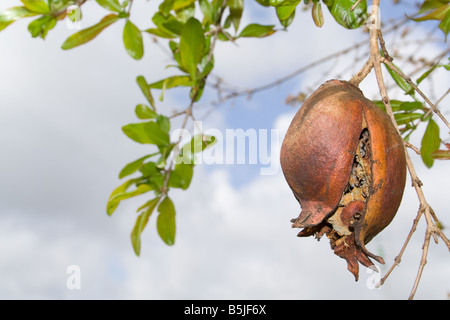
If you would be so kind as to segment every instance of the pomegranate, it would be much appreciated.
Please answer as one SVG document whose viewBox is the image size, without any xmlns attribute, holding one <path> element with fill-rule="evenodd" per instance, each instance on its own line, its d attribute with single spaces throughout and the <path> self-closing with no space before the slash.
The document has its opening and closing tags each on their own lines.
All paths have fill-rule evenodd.
<svg viewBox="0 0 450 320">
<path fill-rule="evenodd" d="M 348 268 L 357 282 L 359 270 L 358 262 L 365 266 L 375 268 L 371 258 L 384 265 L 384 259 L 366 250 L 366 244 L 389 224 L 395 216 L 402 199 L 406 176 L 406 166 L 403 141 L 387 114 L 365 97 L 359 88 L 346 81 L 330 80 L 323 84 L 307 99 L 294 117 L 284 139 L 281 150 L 281 165 L 285 178 L 301 207 L 301 214 L 296 218 L 291 220 L 294 228 L 303 228 L 297 236 L 305 237 L 314 235 L 318 239 L 326 235 L 335 254 L 347 261 Z"/>
</svg>

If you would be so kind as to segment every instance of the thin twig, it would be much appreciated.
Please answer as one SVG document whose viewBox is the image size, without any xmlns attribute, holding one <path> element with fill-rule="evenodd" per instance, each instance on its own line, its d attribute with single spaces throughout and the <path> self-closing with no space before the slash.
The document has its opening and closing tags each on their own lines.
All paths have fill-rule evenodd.
<svg viewBox="0 0 450 320">
<path fill-rule="evenodd" d="M 387 59 L 381 56 L 380 61 L 382 62 L 389 66 L 392 70 L 402 77 L 405 81 L 413 87 L 415 91 L 419 93 L 425 101 L 426 101 L 433 111 L 433 112 L 437 114 L 449 129 L 450 129 L 450 124 L 440 111 L 430 100 L 417 86 L 411 79 L 411 78 L 407 76 L 390 61 Z"/>
<path fill-rule="evenodd" d="M 383 36 L 380 29 L 377 29 L 378 34 L 377 35 L 377 36 L 379 40 L 380 46 L 383 52 L 385 58 L 390 61 L 393 61 L 393 59 L 389 54 L 387 49 L 386 46 Z"/>
<path fill-rule="evenodd" d="M 407 166 L 417 195 L 420 203 L 420 208 L 419 213 L 414 223 L 413 228 L 410 232 L 405 243 L 402 248 L 400 254 L 386 276 L 380 281 L 379 285 L 386 280 L 387 276 L 391 273 L 394 267 L 397 266 L 413 232 L 415 231 L 417 224 L 423 211 L 427 226 L 421 259 L 418 272 L 412 289 L 409 298 L 412 299 L 416 293 L 426 261 L 431 237 L 432 235 L 437 243 L 437 236 L 443 233 L 434 225 L 431 212 L 432 210 L 425 198 L 422 188 L 422 184 L 419 179 L 413 165 L 404 143 L 404 148 Z M 400 132 L 393 113 L 387 93 L 381 68 L 381 62 L 393 66 L 392 62 L 380 56 L 379 49 L 379 44 L 381 32 L 378 28 L 370 28 L 370 54 L 374 67 L 376 77 L 382 100 L 394 126 L 400 135 Z M 372 18 L 375 25 L 379 25 L 377 20 L 378 18 L 379 4 L 380 0 L 374 0 L 372 4 Z M 420 94 L 416 85 L 412 87 Z M 436 109 L 431 103 L 433 110 Z M 413 85 L 411 79 L 409 83 Z"/>
<path fill-rule="evenodd" d="M 372 59 L 369 58 L 363 66 L 360 71 L 355 74 L 349 81 L 351 83 L 355 85 L 355 86 L 359 86 L 360 82 L 364 79 L 365 79 L 368 74 L 369 74 L 373 67 L 373 64 Z"/>
<path fill-rule="evenodd" d="M 442 98 L 440 98 L 436 101 L 435 106 L 437 106 L 450 92 L 450 88 L 440 97 Z"/>
<path fill-rule="evenodd" d="M 133 3 L 133 0 L 129 0 L 129 3 L 128 12 L 126 13 L 130 14 Z"/>
<path fill-rule="evenodd" d="M 376 286 L 377 287 L 379 287 L 384 284 L 384 283 L 394 269 L 400 264 L 403 254 L 407 247 L 412 236 L 416 230 L 418 223 L 420 220 L 421 215 L 423 214 L 423 210 L 419 207 L 418 213 L 416 217 L 413 221 L 413 225 L 399 253 L 394 260 L 394 262 L 387 272 L 386 273 L 380 280 Z"/>
<path fill-rule="evenodd" d="M 425 234 L 425 238 L 422 251 L 423 250 L 418 272 L 411 291 L 409 298 L 411 301 L 414 297 L 418 287 L 424 268 L 427 262 L 427 257 L 432 231 L 427 229 L 427 230 Z"/>
<path fill-rule="evenodd" d="M 421 153 L 419 149 L 417 147 L 410 143 L 406 141 L 404 141 L 404 144 L 408 147 L 415 151 L 416 153 L 416 154 L 420 155 Z"/>
<path fill-rule="evenodd" d="M 367 45 L 367 39 L 356 43 L 342 50 L 338 51 L 316 60 L 306 65 L 301 67 L 287 75 L 270 82 L 254 88 L 246 89 L 232 89 L 228 94 L 224 95 L 213 101 L 206 103 L 212 107 L 204 114 L 203 119 L 209 116 L 214 111 L 214 107 L 224 102 L 237 97 L 246 96 L 252 96 L 253 94 L 267 90 L 277 86 L 296 77 L 305 72 L 323 63 L 327 62 L 332 58 L 347 54 L 359 48 Z M 396 30 L 411 20 L 407 16 L 385 30 L 384 33 L 387 34 Z M 217 89 L 222 93 L 224 91 L 229 91 L 224 88 Z M 362 70 L 355 75 L 355 78 L 361 71 L 366 72 Z M 218 88 L 215 84 L 213 87 Z M 357 78 L 353 81 L 358 81 Z"/>
<path fill-rule="evenodd" d="M 186 110 L 183 110 L 181 111 L 173 113 L 171 116 L 168 117 L 171 119 L 178 117 L 178 116 L 186 114 Z"/>
</svg>

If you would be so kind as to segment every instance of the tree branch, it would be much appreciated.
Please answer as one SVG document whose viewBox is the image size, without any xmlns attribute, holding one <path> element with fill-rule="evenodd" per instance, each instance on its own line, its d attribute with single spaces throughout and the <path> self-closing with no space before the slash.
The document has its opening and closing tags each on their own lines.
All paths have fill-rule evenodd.
<svg viewBox="0 0 450 320">
<path fill-rule="evenodd" d="M 415 91 L 419 93 L 425 101 L 426 101 L 433 111 L 433 112 L 437 114 L 449 129 L 450 129 L 450 124 L 440 111 L 430 100 L 418 87 L 411 79 L 411 78 L 407 76 L 400 70 L 389 60 L 384 57 L 381 57 L 380 60 L 383 63 L 387 65 L 395 72 L 399 75 L 409 84 L 413 87 Z"/>
<path fill-rule="evenodd" d="M 407 150 L 407 147 L 404 143 L 404 150 L 406 158 L 406 162 L 413 184 L 420 203 L 420 207 L 419 212 L 415 220 L 412 228 L 400 253 L 395 260 L 394 264 L 383 279 L 379 282 L 378 286 L 385 282 L 387 277 L 399 263 L 402 255 L 411 237 L 415 230 L 422 213 L 424 214 L 427 226 L 423 248 L 422 257 L 419 265 L 419 269 L 412 289 L 410 294 L 409 299 L 413 299 L 417 289 L 426 261 L 431 237 L 432 235 L 437 243 L 437 235 L 442 237 L 443 233 L 434 225 L 432 217 L 432 210 L 427 202 L 422 189 L 422 184 L 419 179 Z M 381 62 L 388 64 L 392 68 L 393 64 L 387 59 L 380 56 L 379 41 L 382 43 L 382 50 L 387 52 L 382 39 L 381 32 L 378 28 L 379 24 L 379 6 L 380 0 L 373 0 L 371 17 L 373 25 L 370 29 L 370 56 L 372 60 L 379 89 L 381 96 L 387 112 L 399 135 L 400 132 L 394 116 L 386 89 L 381 68 Z M 412 85 L 415 90 L 424 97 L 420 90 L 413 84 L 411 80 L 407 80 L 403 74 L 393 69 L 396 72 Z M 427 97 L 427 101 L 434 110 L 436 109 Z M 448 243 L 448 239 L 443 241 Z"/>
<path fill-rule="evenodd" d="M 326 56 L 318 59 L 306 65 L 302 66 L 296 70 L 286 75 L 268 83 L 252 88 L 239 88 L 235 86 L 230 89 L 225 88 L 216 84 L 208 84 L 218 91 L 219 95 L 218 99 L 208 102 L 204 104 L 212 107 L 203 115 L 203 119 L 209 116 L 214 110 L 215 106 L 234 98 L 239 97 L 246 96 L 250 97 L 256 93 L 268 90 L 294 78 L 307 71 L 323 63 L 327 62 L 331 59 L 344 55 L 363 47 L 367 46 L 367 38 L 339 51 L 337 51 Z M 355 84 L 359 84 L 364 78 L 370 70 L 371 59 L 358 71 L 352 79 Z M 386 27 L 385 34 L 387 34 L 395 31 L 411 20 L 407 17 L 405 17 L 387 28 Z M 220 85 L 224 83 L 220 77 L 216 77 L 220 81 Z"/>
<path fill-rule="evenodd" d="M 359 86 L 360 82 L 364 79 L 366 78 L 366 77 L 371 71 L 373 67 L 373 62 L 371 58 L 369 58 L 363 66 L 360 71 L 355 74 L 349 81 L 351 83 L 356 86 Z"/>
<path fill-rule="evenodd" d="M 177 149 L 182 139 L 182 132 L 186 127 L 189 119 L 193 119 L 195 123 L 195 120 L 193 114 L 193 109 L 199 93 L 200 89 L 198 86 L 193 86 L 191 93 L 191 98 L 189 106 L 185 110 L 178 112 L 171 117 L 173 117 L 184 114 L 185 115 L 181 127 L 181 132 L 175 144 L 174 150 L 178 150 Z M 227 4 L 227 0 L 223 0 L 222 3 L 217 21 L 214 29 L 212 42 L 211 44 L 210 51 L 207 58 L 206 65 L 212 60 L 213 54 L 220 30 L 220 25 L 223 14 Z M 172 158 L 166 170 L 162 193 L 167 195 L 169 188 L 169 182 L 171 174 L 174 168 L 174 163 Z M 204 75 L 202 79 L 197 82 L 205 81 L 208 75 Z"/>
</svg>

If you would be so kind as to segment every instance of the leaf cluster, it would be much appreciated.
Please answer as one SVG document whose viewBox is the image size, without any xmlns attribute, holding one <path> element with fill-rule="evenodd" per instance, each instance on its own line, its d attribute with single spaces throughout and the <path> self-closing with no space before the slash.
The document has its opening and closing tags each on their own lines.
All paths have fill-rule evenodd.
<svg viewBox="0 0 450 320">
<path fill-rule="evenodd" d="M 307 6 L 311 4 L 311 12 L 313 20 L 316 26 L 322 27 L 324 23 L 324 18 L 322 8 L 322 3 L 326 6 L 337 23 L 348 29 L 355 29 L 364 25 L 368 17 L 366 0 L 359 1 L 355 0 L 304 0 L 303 4 Z M 300 0 L 256 0 L 262 5 L 268 7 L 275 7 L 278 18 L 281 24 L 286 28 L 293 22 L 297 8 L 303 2 Z"/>
<path fill-rule="evenodd" d="M 140 236 L 145 227 L 150 216 L 156 207 L 158 207 L 157 230 L 162 240 L 169 245 L 173 245 L 175 241 L 175 208 L 168 194 L 171 188 L 187 189 L 191 183 L 195 161 L 194 153 L 202 151 L 214 142 L 214 138 L 201 135 L 194 136 L 191 141 L 186 143 L 174 156 L 173 152 L 179 142 L 171 142 L 169 133 L 171 125 L 169 118 L 157 112 L 151 90 L 143 76 L 137 76 L 137 82 L 148 104 L 138 104 L 135 109 L 135 114 L 141 122 L 133 123 L 123 126 L 122 130 L 127 137 L 138 143 L 153 146 L 155 151 L 129 163 L 122 168 L 118 177 L 122 179 L 137 174 L 138 176 L 125 181 L 112 192 L 107 203 L 107 214 L 112 215 L 121 201 L 150 192 L 154 194 L 153 198 L 142 205 L 136 210 L 139 214 L 131 234 L 132 244 L 136 254 L 140 255 Z M 172 168 L 171 156 L 178 160 Z"/>
</svg>

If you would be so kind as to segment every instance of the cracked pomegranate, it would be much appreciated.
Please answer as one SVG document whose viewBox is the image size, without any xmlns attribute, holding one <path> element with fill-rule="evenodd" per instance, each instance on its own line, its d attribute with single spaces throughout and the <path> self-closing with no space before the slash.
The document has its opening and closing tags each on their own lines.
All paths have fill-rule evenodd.
<svg viewBox="0 0 450 320">
<path fill-rule="evenodd" d="M 403 141 L 386 113 L 365 97 L 360 89 L 346 81 L 330 80 L 325 83 L 306 100 L 293 119 L 287 132 L 281 148 L 281 164 L 286 180 L 300 204 L 302 210 L 298 218 L 291 220 L 293 227 L 303 228 L 297 236 L 304 237 L 315 235 L 318 240 L 325 234 L 329 239 L 334 253 L 347 261 L 349 271 L 358 279 L 359 268 L 358 262 L 367 267 L 374 267 L 371 258 L 384 265 L 384 259 L 368 251 L 365 245 L 391 222 L 395 215 L 401 202 L 406 178 L 406 166 Z"/>
</svg>

